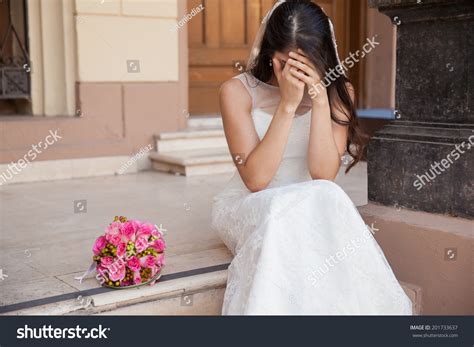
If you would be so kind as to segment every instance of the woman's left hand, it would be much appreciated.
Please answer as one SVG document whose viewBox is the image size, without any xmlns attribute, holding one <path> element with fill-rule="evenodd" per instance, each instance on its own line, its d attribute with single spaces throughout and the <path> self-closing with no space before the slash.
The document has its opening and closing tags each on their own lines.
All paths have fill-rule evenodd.
<svg viewBox="0 0 474 347">
<path fill-rule="evenodd" d="M 319 91 L 316 93 L 310 93 L 314 102 L 316 98 L 317 99 L 327 98 L 327 92 L 325 87 L 321 81 L 321 76 L 320 74 L 314 65 L 304 53 L 302 50 L 298 49 L 298 52 L 293 52 L 293 51 L 289 53 L 290 59 L 287 60 L 287 64 L 288 64 L 292 67 L 290 70 L 291 74 L 306 84 L 309 92 L 311 89 Z M 313 94 L 317 94 L 315 98 L 313 98 Z"/>
</svg>

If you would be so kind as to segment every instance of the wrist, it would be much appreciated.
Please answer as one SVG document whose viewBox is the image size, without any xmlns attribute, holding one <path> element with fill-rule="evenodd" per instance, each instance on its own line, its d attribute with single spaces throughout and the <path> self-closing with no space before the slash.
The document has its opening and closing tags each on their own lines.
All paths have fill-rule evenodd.
<svg viewBox="0 0 474 347">
<path fill-rule="evenodd" d="M 326 91 L 324 91 L 324 93 L 322 92 L 319 94 L 314 98 L 312 98 L 312 101 L 313 107 L 323 107 L 329 105 L 329 101 L 328 96 Z"/>
<path fill-rule="evenodd" d="M 279 105 L 278 108 L 279 113 L 280 113 L 283 115 L 293 118 L 295 114 L 297 107 L 296 105 L 296 107 L 290 103 L 286 102 L 282 100 Z"/>
</svg>

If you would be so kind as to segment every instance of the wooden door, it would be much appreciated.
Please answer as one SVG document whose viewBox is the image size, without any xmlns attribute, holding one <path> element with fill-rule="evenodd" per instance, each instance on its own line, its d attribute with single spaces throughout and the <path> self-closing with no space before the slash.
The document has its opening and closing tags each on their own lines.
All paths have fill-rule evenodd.
<svg viewBox="0 0 474 347">
<path fill-rule="evenodd" d="M 218 96 L 219 86 L 225 81 L 240 73 L 245 67 L 251 47 L 263 17 L 273 5 L 274 0 L 188 0 L 188 12 L 202 4 L 205 9 L 188 22 L 189 52 L 189 102 L 191 115 L 210 115 L 219 113 Z M 350 51 L 351 46 L 350 33 L 354 31 L 349 16 L 352 8 L 356 2 L 359 6 L 364 0 L 315 0 L 332 19 L 335 27 L 339 53 L 341 57 L 346 57 Z"/>
</svg>

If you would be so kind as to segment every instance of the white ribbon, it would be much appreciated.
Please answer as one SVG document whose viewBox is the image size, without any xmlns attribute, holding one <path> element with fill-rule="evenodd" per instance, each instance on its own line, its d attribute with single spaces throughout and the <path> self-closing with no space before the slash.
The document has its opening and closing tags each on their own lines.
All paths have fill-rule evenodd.
<svg viewBox="0 0 474 347">
<path fill-rule="evenodd" d="M 75 280 L 79 280 L 82 285 L 83 280 L 91 273 L 95 271 L 96 267 L 96 263 L 94 262 L 92 262 L 89 268 L 85 272 L 82 276 L 79 276 L 74 278 Z"/>
</svg>

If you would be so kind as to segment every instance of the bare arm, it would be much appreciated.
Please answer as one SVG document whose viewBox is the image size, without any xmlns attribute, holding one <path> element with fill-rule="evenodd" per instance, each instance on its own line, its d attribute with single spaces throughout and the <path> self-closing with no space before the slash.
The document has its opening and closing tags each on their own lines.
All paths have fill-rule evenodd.
<svg viewBox="0 0 474 347">
<path fill-rule="evenodd" d="M 308 151 L 308 166 L 310 174 L 313 179 L 323 179 L 332 180 L 336 177 L 340 167 L 341 158 L 345 151 L 347 143 L 348 127 L 343 125 L 339 125 L 331 119 L 330 102 L 333 106 L 333 112 L 336 118 L 342 120 L 348 119 L 338 97 L 330 101 L 327 94 L 326 88 L 318 88 L 319 92 L 312 99 L 312 113 Z M 320 77 L 315 68 L 307 58 L 303 55 L 298 54 L 293 56 L 288 62 L 299 69 L 294 75 L 304 81 L 311 88 L 320 82 Z M 352 87 L 350 87 L 351 97 L 354 98 Z M 301 65 L 302 62 L 305 66 Z"/>
<path fill-rule="evenodd" d="M 263 139 L 260 141 L 256 132 L 251 115 L 252 107 L 251 97 L 240 81 L 236 80 L 231 80 L 223 84 L 220 93 L 220 103 L 226 137 L 230 151 L 233 156 L 240 155 L 244 160 L 243 165 L 237 165 L 240 176 L 249 190 L 255 192 L 266 188 L 277 171 L 282 159 L 296 110 L 302 98 L 304 90 L 304 83 L 291 76 L 289 67 L 285 67 L 282 71 L 280 62 L 274 59 L 273 63 L 275 72 L 280 85 L 280 89 L 282 96 L 280 103 L 273 117 L 270 125 Z"/>
<path fill-rule="evenodd" d="M 310 173 L 313 179 L 321 179 L 334 180 L 338 173 L 340 166 L 342 156 L 345 152 L 347 141 L 347 126 L 337 124 L 331 119 L 330 112 L 330 102 L 326 93 L 313 99 L 313 104 L 308 153 L 308 165 Z M 335 104 L 334 111 L 335 116 L 339 119 L 344 119 L 345 115 L 339 107 Z"/>
</svg>

